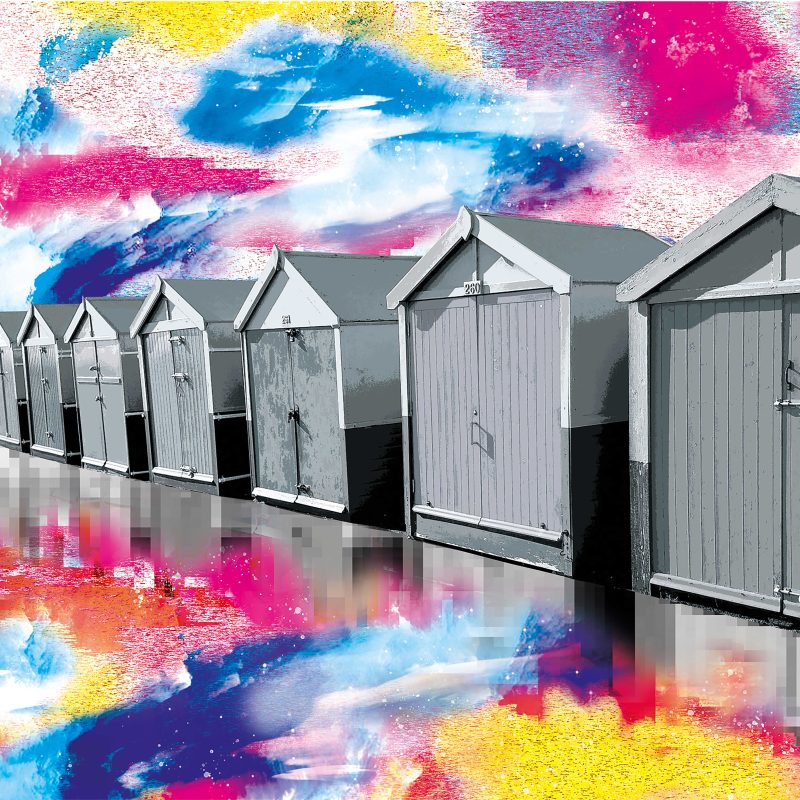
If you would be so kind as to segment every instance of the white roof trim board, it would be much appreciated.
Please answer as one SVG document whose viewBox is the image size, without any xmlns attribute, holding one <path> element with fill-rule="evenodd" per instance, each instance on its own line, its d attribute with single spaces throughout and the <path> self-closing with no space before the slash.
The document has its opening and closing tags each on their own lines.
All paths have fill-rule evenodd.
<svg viewBox="0 0 800 800">
<path fill-rule="evenodd" d="M 149 316 L 162 296 L 166 298 L 183 311 L 189 323 L 200 330 L 205 330 L 207 321 L 166 281 L 159 276 L 150 292 L 143 303 L 130 328 L 131 339 L 137 336 L 146 323 Z"/>
<path fill-rule="evenodd" d="M 234 320 L 234 329 L 240 333 L 246 325 L 275 275 L 281 268 L 285 255 L 275 244 L 264 270 L 251 289 L 242 307 Z"/>
<path fill-rule="evenodd" d="M 616 283 L 621 279 L 620 271 L 626 277 L 668 246 L 665 242 L 640 230 L 621 227 L 559 222 L 552 220 L 481 213 L 462 206 L 455 221 L 386 296 L 387 308 L 393 309 L 410 298 L 443 263 L 457 246 L 473 236 L 536 280 L 560 294 L 570 294 L 573 282 Z M 586 266 L 594 267 L 597 258 L 596 271 L 587 273 Z"/>
<path fill-rule="evenodd" d="M 35 305 L 31 305 L 28 309 L 26 316 L 20 329 L 17 338 L 17 344 L 21 346 L 26 337 L 27 331 L 31 323 L 35 317 L 41 328 L 42 326 L 56 339 L 58 338 L 52 330 L 40 312 L 37 310 Z"/>
<path fill-rule="evenodd" d="M 87 299 L 83 298 L 74 315 L 65 333 L 64 338 L 65 343 L 69 343 L 77 330 L 83 317 L 87 310 Z"/>
<path fill-rule="evenodd" d="M 800 215 L 800 182 L 795 178 L 778 173 L 774 173 L 758 184 L 669 249 L 620 284 L 617 290 L 617 301 L 630 302 L 638 300 L 687 267 L 697 259 L 770 209 L 776 207 Z"/>
</svg>

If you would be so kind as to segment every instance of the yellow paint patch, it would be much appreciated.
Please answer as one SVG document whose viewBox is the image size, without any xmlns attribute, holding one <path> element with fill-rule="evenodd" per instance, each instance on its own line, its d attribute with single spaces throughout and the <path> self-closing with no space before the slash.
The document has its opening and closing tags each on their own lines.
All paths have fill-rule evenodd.
<svg viewBox="0 0 800 800">
<path fill-rule="evenodd" d="M 543 719 L 515 714 L 506 707 L 490 706 L 476 712 L 457 715 L 439 723 L 435 731 L 435 757 L 443 770 L 462 779 L 466 797 L 493 800 L 516 798 L 567 800 L 667 800 L 795 800 L 800 789 L 800 766 L 795 758 L 773 756 L 770 747 L 732 734 L 719 732 L 687 716 L 670 717 L 660 712 L 655 719 L 626 724 L 615 701 L 608 697 L 582 707 L 569 693 L 553 690 L 545 694 Z"/>
<path fill-rule="evenodd" d="M 395 3 L 381 2 L 263 2 L 123 2 L 60 2 L 57 9 L 73 24 L 79 26 L 94 24 L 127 32 L 133 36 L 138 36 L 167 51 L 178 52 L 190 57 L 206 57 L 227 47 L 255 24 L 267 19 L 298 25 L 310 25 L 321 32 L 354 38 L 383 41 L 407 55 L 436 69 L 462 73 L 479 66 L 479 61 L 469 48 L 442 29 L 441 20 L 422 3 L 403 4 L 404 13 L 397 16 Z"/>
</svg>

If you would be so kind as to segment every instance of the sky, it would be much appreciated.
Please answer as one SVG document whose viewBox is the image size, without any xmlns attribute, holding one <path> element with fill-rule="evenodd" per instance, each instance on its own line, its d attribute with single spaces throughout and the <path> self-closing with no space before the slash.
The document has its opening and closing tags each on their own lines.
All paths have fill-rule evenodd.
<svg viewBox="0 0 800 800">
<path fill-rule="evenodd" d="M 483 211 L 641 228 L 668 241 L 678 240 L 771 172 L 800 173 L 798 7 L 792 4 L 680 3 L 68 3 L 6 4 L 0 42 L 0 309 L 22 308 L 26 302 L 77 302 L 83 295 L 144 295 L 157 274 L 176 277 L 255 277 L 275 242 L 282 247 L 361 253 L 423 253 L 465 205 Z"/>
</svg>

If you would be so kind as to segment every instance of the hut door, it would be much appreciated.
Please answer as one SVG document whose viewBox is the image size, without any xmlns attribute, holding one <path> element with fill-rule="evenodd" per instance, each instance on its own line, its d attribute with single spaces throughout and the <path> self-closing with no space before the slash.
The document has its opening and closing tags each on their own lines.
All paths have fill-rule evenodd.
<svg viewBox="0 0 800 800">
<path fill-rule="evenodd" d="M 12 348 L 5 348 L 2 353 L 3 386 L 7 419 L 7 429 L 10 436 L 17 439 L 21 438 L 19 414 L 16 392 L 16 378 L 14 360 L 14 352 Z"/>
<path fill-rule="evenodd" d="M 254 478 L 255 487 L 293 496 L 297 496 L 298 472 L 295 423 L 293 412 L 294 400 L 291 383 L 290 345 L 287 334 L 283 331 L 257 331 L 246 333 L 248 359 L 255 473 Z"/>
<path fill-rule="evenodd" d="M 560 326 L 558 296 L 550 290 L 535 292 L 483 295 L 478 297 L 478 327 L 480 407 L 479 444 L 481 464 L 482 525 L 516 530 L 535 529 L 559 532 L 564 528 L 561 515 Z"/>
<path fill-rule="evenodd" d="M 39 347 L 41 358 L 41 370 L 45 400 L 47 419 L 49 430 L 48 438 L 50 442 L 49 446 L 62 452 L 66 450 L 63 418 L 59 390 L 60 379 L 58 365 L 57 346 L 53 344 Z"/>
<path fill-rule="evenodd" d="M 782 394 L 783 300 L 775 295 L 751 298 L 651 305 L 652 346 L 651 355 L 651 441 L 654 572 L 683 579 L 711 596 L 742 596 L 761 607 L 778 609 L 780 602 L 774 590 L 781 580 L 781 531 L 783 526 L 781 421 L 797 424 L 794 408 L 787 413 L 773 404 Z"/>
<path fill-rule="evenodd" d="M 180 426 L 182 461 L 180 468 L 192 475 L 212 476 L 213 470 L 211 451 L 210 417 L 205 366 L 203 336 L 199 330 L 172 331 L 171 339 L 175 363 L 174 384 L 176 388 L 178 415 L 176 421 Z"/>
<path fill-rule="evenodd" d="M 776 407 L 782 420 L 784 429 L 784 456 L 785 518 L 783 536 L 783 580 L 779 588 L 783 598 L 784 613 L 794 617 L 800 617 L 800 297 L 792 295 L 785 298 L 785 358 L 781 380 L 781 390 L 775 394 L 781 404 Z"/>
<path fill-rule="evenodd" d="M 99 382 L 99 368 L 95 341 L 80 341 L 74 343 L 73 348 L 78 407 L 80 420 L 83 459 L 90 461 L 98 466 L 105 465 L 106 453 L 102 407 L 102 400 Z"/>
<path fill-rule="evenodd" d="M 483 423 L 479 416 L 477 324 L 477 302 L 471 297 L 418 301 L 413 304 L 410 316 L 413 371 L 412 411 L 414 430 L 414 509 L 423 516 L 428 508 L 434 514 L 477 523 L 481 515 L 480 452 Z"/>
<path fill-rule="evenodd" d="M 10 348 L 0 347 L 0 435 L 7 436 L 14 436 L 12 425 L 12 414 L 16 411 L 12 407 L 10 401 L 12 393 L 8 388 L 12 386 L 13 372 L 13 363 L 9 364 L 13 359 L 8 359 L 7 353 L 11 353 Z"/>
<path fill-rule="evenodd" d="M 124 396 L 119 345 L 116 340 L 96 342 L 98 373 L 102 400 L 99 404 L 102 410 L 106 457 L 107 462 L 122 467 L 128 467 L 127 441 Z"/>
<path fill-rule="evenodd" d="M 173 374 L 177 371 L 173 356 L 173 346 L 170 340 L 171 334 L 168 330 L 147 334 L 144 338 L 145 364 L 146 368 L 148 409 L 153 450 L 153 466 L 165 469 L 180 470 L 183 462 L 182 458 L 176 385 Z"/>
<path fill-rule="evenodd" d="M 345 505 L 342 442 L 339 424 L 337 374 L 334 331 L 330 329 L 304 329 L 297 332 L 290 344 L 294 401 L 297 408 L 295 421 L 297 436 L 298 485 L 297 490 L 300 495 Z"/>
<path fill-rule="evenodd" d="M 31 345 L 25 348 L 29 388 L 29 398 L 31 425 L 31 444 L 46 447 L 51 446 L 48 431 L 47 412 L 41 361 L 42 357 L 40 346 Z"/>
</svg>

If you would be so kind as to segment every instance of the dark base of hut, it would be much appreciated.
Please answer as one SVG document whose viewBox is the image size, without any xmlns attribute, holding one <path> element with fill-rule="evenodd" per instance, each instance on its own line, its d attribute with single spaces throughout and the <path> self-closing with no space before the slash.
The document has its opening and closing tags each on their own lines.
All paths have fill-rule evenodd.
<svg viewBox="0 0 800 800">
<path fill-rule="evenodd" d="M 628 437 L 628 423 L 622 422 L 573 429 L 570 433 L 570 446 L 572 466 L 572 529 L 561 543 L 550 543 L 530 536 L 497 531 L 458 522 L 413 515 L 414 537 L 558 573 L 577 579 L 625 589 L 631 587 L 630 557 L 631 547 L 629 518 Z"/>
<path fill-rule="evenodd" d="M 17 405 L 19 432 L 19 438 L 0 438 L 0 446 L 19 452 L 30 453 L 30 436 L 27 401 L 17 401 Z"/>
</svg>

